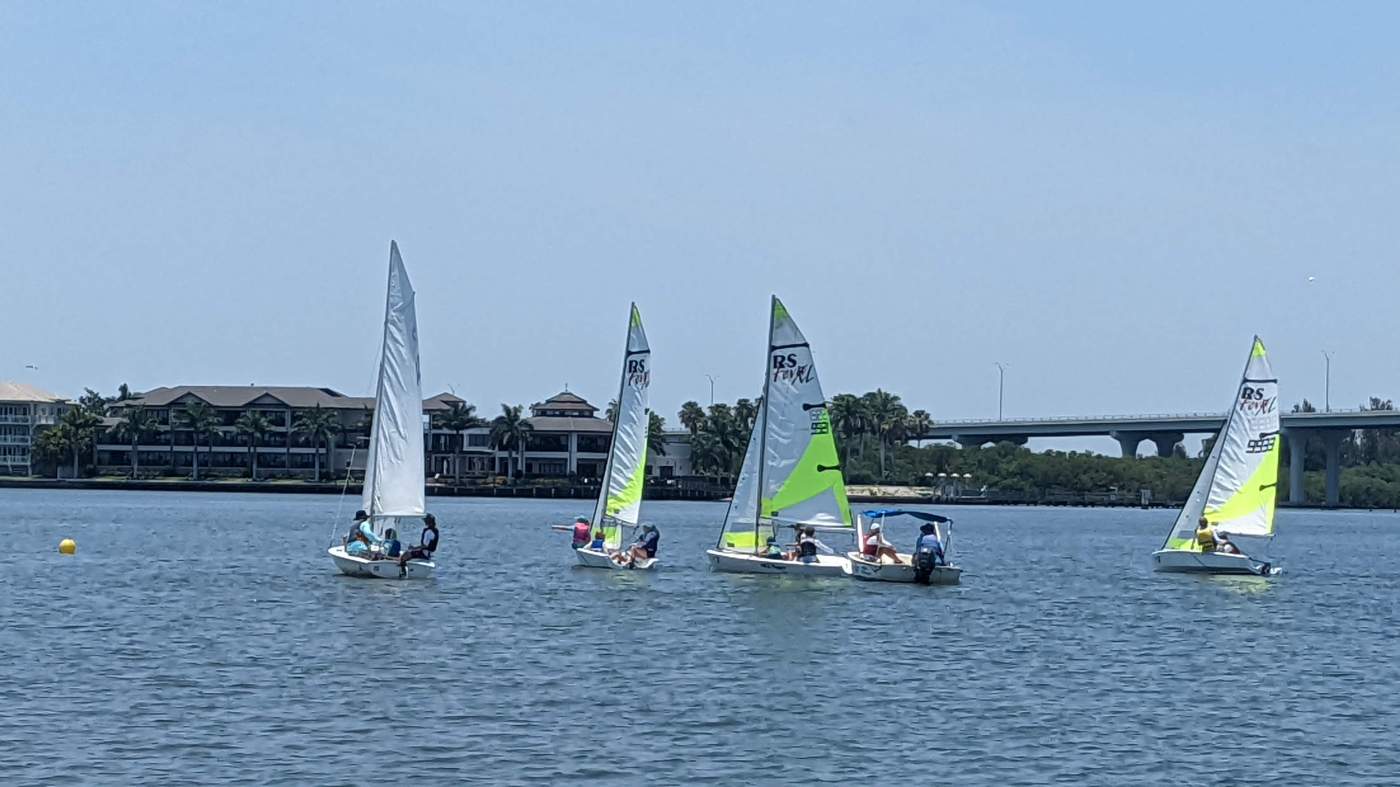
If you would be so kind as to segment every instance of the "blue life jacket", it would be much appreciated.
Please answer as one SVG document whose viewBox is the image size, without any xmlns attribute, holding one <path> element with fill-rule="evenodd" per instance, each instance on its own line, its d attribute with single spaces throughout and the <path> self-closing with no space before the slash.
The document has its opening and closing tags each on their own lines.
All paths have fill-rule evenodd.
<svg viewBox="0 0 1400 787">
<path fill-rule="evenodd" d="M 643 548 L 649 558 L 656 556 L 659 543 L 659 532 L 654 529 L 647 532 L 640 538 L 638 542 Z"/>
<path fill-rule="evenodd" d="M 438 532 L 430 528 L 425 527 L 420 538 L 420 547 L 430 553 L 435 552 L 438 546 L 439 540 L 439 536 Z"/>
<path fill-rule="evenodd" d="M 799 556 L 802 558 L 815 558 L 818 553 L 818 549 L 815 540 L 804 536 L 799 543 Z"/>
</svg>

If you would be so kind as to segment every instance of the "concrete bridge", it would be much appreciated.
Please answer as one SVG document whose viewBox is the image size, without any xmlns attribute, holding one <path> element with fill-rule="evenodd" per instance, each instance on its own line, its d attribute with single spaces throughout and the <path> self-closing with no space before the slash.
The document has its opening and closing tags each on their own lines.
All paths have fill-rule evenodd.
<svg viewBox="0 0 1400 787">
<path fill-rule="evenodd" d="M 1225 412 L 1124 416 L 1060 417 L 1020 419 L 940 421 L 917 439 L 952 440 L 965 447 L 1003 441 L 1023 445 L 1029 438 L 1062 437 L 1110 437 L 1118 441 L 1124 457 L 1135 457 L 1140 444 L 1146 439 L 1154 443 L 1159 456 L 1169 456 L 1187 434 L 1216 434 L 1224 427 Z M 1340 445 L 1350 431 L 1362 429 L 1400 428 L 1400 411 L 1334 411 L 1329 412 L 1287 413 L 1280 416 L 1284 439 L 1297 446 L 1305 445 L 1307 439 L 1321 440 L 1326 454 L 1326 504 L 1335 506 L 1339 499 Z M 1289 503 L 1305 503 L 1303 487 L 1304 450 L 1290 450 Z"/>
</svg>

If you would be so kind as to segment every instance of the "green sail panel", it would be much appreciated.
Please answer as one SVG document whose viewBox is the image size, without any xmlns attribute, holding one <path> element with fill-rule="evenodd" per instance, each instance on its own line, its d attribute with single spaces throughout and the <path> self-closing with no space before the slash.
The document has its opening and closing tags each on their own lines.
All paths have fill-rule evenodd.
<svg viewBox="0 0 1400 787">
<path fill-rule="evenodd" d="M 613 434 L 605 474 L 605 480 L 595 507 L 593 522 L 596 527 L 603 527 L 607 547 L 616 549 L 621 547 L 624 526 L 631 527 L 638 525 L 644 487 L 647 446 L 649 433 L 648 396 L 650 384 L 650 351 L 639 311 L 634 303 L 630 311 Z"/>
</svg>

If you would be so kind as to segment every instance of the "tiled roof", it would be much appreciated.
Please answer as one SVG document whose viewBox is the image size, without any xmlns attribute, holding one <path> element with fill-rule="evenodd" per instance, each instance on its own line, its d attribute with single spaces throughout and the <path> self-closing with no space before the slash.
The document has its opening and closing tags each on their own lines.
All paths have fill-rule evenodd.
<svg viewBox="0 0 1400 787">
<path fill-rule="evenodd" d="M 525 419 L 535 431 L 552 432 L 583 432 L 608 434 L 612 432 L 613 427 L 611 422 L 600 418 L 592 417 L 535 416 Z"/>
<path fill-rule="evenodd" d="M 9 402 L 31 402 L 50 403 L 66 401 L 63 398 L 33 386 L 21 383 L 5 382 L 0 382 L 0 401 Z"/>
</svg>

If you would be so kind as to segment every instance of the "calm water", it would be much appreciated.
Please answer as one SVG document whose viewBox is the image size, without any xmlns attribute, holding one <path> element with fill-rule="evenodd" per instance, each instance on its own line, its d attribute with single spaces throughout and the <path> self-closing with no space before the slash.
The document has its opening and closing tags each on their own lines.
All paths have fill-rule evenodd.
<svg viewBox="0 0 1400 787">
<path fill-rule="evenodd" d="M 582 501 L 432 500 L 445 528 L 440 578 L 424 583 L 354 580 L 336 575 L 324 552 L 337 502 L 333 497 L 213 494 L 0 490 L 0 522 L 11 557 L 0 576 L 0 769 L 6 784 L 45 784 L 677 783 L 1236 784 L 1400 784 L 1400 650 L 1397 646 L 1400 514 L 1283 512 L 1275 552 L 1288 558 L 1284 575 L 1272 581 L 1153 575 L 1147 559 L 1170 525 L 1173 512 L 1000 508 L 955 509 L 955 554 L 967 571 L 959 588 L 923 588 L 711 574 L 703 561 L 723 504 L 651 503 L 645 513 L 662 528 L 665 570 L 653 575 L 576 569 L 564 536 L 546 528 L 590 507 Z M 55 554 L 62 536 L 78 540 L 76 559 Z"/>
</svg>

